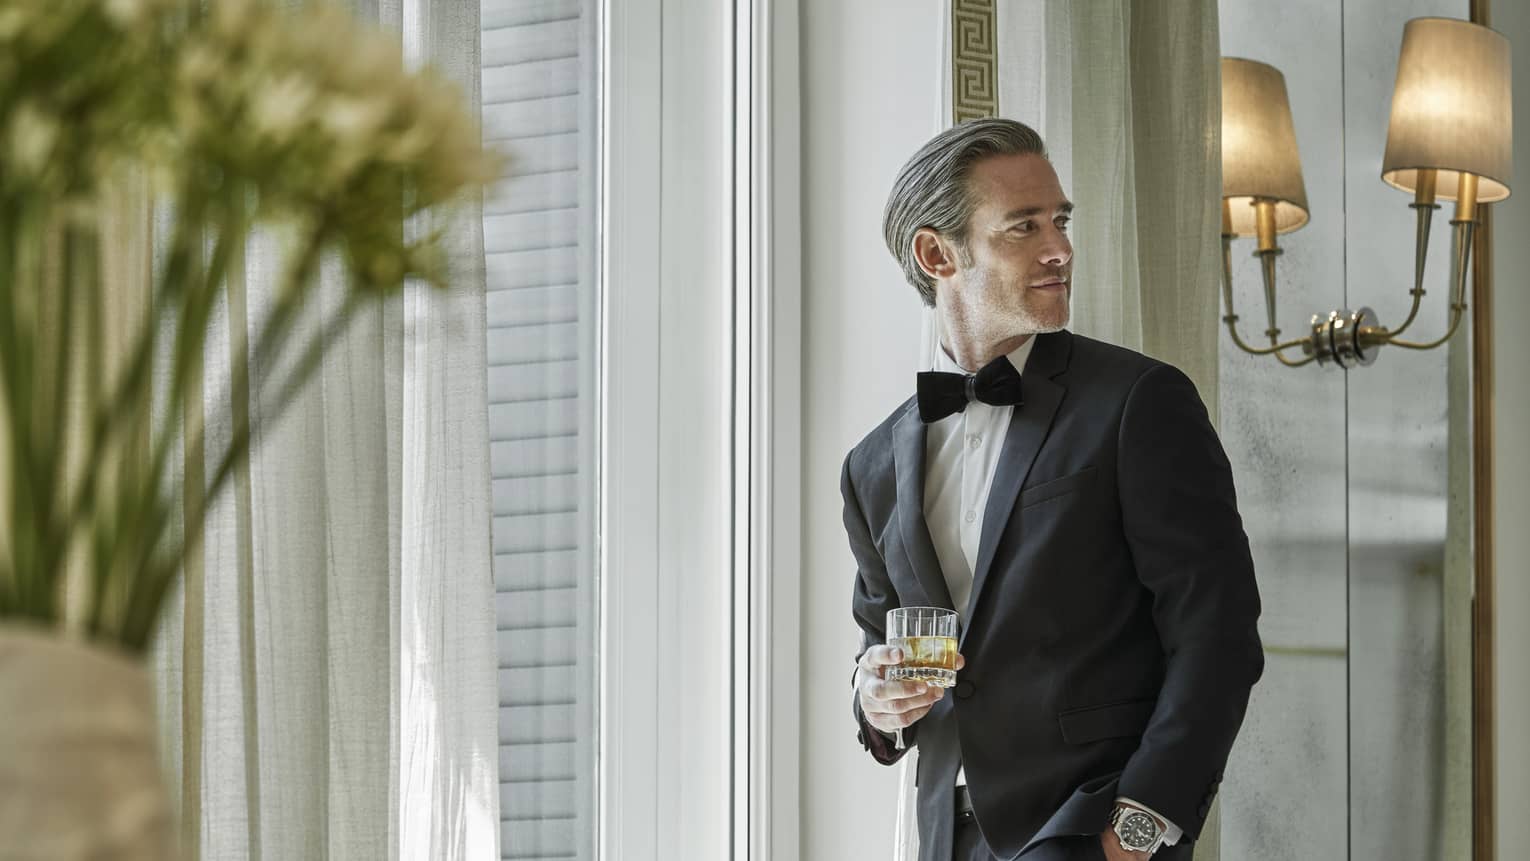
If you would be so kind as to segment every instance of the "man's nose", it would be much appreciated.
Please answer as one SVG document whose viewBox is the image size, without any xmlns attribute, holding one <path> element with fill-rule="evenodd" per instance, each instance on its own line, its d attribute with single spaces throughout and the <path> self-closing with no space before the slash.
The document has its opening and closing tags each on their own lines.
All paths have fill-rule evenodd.
<svg viewBox="0 0 1530 861">
<path fill-rule="evenodd" d="M 1072 253 L 1072 246 L 1066 234 L 1055 226 L 1050 229 L 1047 242 L 1041 250 L 1039 262 L 1047 266 L 1062 266 L 1071 261 Z"/>
</svg>

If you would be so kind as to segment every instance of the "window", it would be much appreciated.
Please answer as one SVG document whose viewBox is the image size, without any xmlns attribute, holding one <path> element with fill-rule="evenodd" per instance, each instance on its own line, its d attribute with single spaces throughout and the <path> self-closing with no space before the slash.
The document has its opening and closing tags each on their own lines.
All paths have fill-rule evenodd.
<svg viewBox="0 0 1530 861">
<path fill-rule="evenodd" d="M 792 444 L 767 463 L 767 433 L 798 434 L 793 406 L 777 428 L 763 381 L 777 379 L 780 398 L 795 400 L 795 310 L 787 311 L 767 329 L 767 269 L 795 286 L 795 212 L 782 218 L 783 244 L 766 245 L 767 203 L 756 179 L 796 196 L 795 168 L 765 174 L 775 144 L 765 139 L 767 104 L 796 111 L 794 74 L 767 100 L 762 72 L 769 5 L 760 0 L 682 5 L 653 0 L 485 0 L 482 9 L 484 134 L 512 154 L 511 177 L 485 203 L 492 434 L 500 651 L 502 857 L 625 860 L 768 857 L 765 806 L 780 806 L 782 827 L 795 834 L 795 700 L 770 697 L 771 676 L 795 691 L 795 586 L 783 586 L 778 606 L 761 561 L 770 542 L 795 578 L 795 531 L 778 538 L 768 526 L 772 506 L 794 517 L 798 468 Z M 765 660 L 766 621 L 784 626 L 789 651 Z M 765 330 L 791 345 L 779 373 L 763 338 Z M 795 16 L 790 18 L 782 52 L 795 57 Z M 779 270 L 764 261 L 765 248 L 787 249 Z M 785 475 L 781 496 L 765 495 Z"/>
<path fill-rule="evenodd" d="M 484 228 L 488 294 L 488 352 L 500 726 L 501 853 L 504 859 L 590 859 L 594 857 L 596 657 L 595 522 L 596 295 L 595 194 L 597 87 L 593 0 L 484 0 L 481 9 L 484 137 L 511 157 L 509 176 L 485 199 Z"/>
</svg>

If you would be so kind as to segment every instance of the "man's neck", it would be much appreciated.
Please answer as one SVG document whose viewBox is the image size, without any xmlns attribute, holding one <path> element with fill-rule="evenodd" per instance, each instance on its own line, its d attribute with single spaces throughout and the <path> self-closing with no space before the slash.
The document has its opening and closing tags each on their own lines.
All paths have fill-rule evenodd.
<svg viewBox="0 0 1530 861">
<path fill-rule="evenodd" d="M 958 365 L 970 373 L 974 373 L 999 357 L 1008 355 L 1025 344 L 1033 336 L 1029 334 L 1016 335 L 1001 340 L 980 342 L 974 339 L 953 338 L 949 333 L 942 333 L 941 346 Z"/>
</svg>

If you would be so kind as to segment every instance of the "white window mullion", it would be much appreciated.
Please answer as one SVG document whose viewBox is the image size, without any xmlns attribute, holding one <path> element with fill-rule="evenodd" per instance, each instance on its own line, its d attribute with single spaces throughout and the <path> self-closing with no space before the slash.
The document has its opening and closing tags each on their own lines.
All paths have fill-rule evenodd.
<svg viewBox="0 0 1530 861">
<path fill-rule="evenodd" d="M 755 0 L 754 74 L 754 252 L 755 460 L 753 593 L 756 597 L 753 677 L 756 681 L 753 736 L 761 740 L 756 752 L 750 861 L 795 861 L 800 857 L 801 698 L 802 484 L 802 207 L 799 3 L 788 0 Z"/>
<path fill-rule="evenodd" d="M 733 345 L 731 312 L 733 191 L 730 29 L 727 4 L 626 0 L 608 3 L 605 264 L 606 305 L 603 606 L 601 857 L 613 861 L 730 857 L 732 645 Z"/>
<path fill-rule="evenodd" d="M 796 6 L 762 0 L 693 4 L 646 0 L 607 0 L 603 220 L 602 602 L 600 857 L 609 861 L 656 861 L 673 858 L 789 859 L 797 856 L 798 654 L 800 459 L 800 270 Z"/>
<path fill-rule="evenodd" d="M 600 650 L 599 859 L 606 860 L 658 861 L 662 859 L 656 777 L 661 766 L 658 745 L 658 619 L 660 576 L 658 526 L 660 224 L 655 212 L 661 193 L 661 0 L 609 0 L 604 4 L 602 162 L 602 318 L 602 449 Z"/>
<path fill-rule="evenodd" d="M 763 698 L 763 679 L 756 671 L 763 654 L 757 647 L 758 621 L 765 610 L 754 587 L 762 579 L 756 538 L 760 533 L 758 494 L 765 488 L 756 482 L 756 465 L 762 456 L 756 423 L 759 390 L 756 386 L 757 287 L 763 286 L 756 279 L 756 158 L 754 0 L 732 0 L 729 21 L 732 85 L 726 110 L 731 119 L 732 203 L 731 233 L 732 277 L 730 290 L 733 370 L 731 395 L 732 421 L 732 467 L 731 690 L 730 733 L 731 857 L 737 861 L 749 860 L 760 819 L 756 805 L 759 786 L 765 775 L 760 769 L 758 755 L 769 742 L 757 733 L 761 726 L 757 709 Z"/>
<path fill-rule="evenodd" d="M 797 3 L 768 0 L 735 0 L 736 29 L 735 136 L 735 406 L 734 691 L 733 858 L 737 861 L 794 861 L 798 856 L 800 662 L 801 360 L 801 268 Z"/>
</svg>

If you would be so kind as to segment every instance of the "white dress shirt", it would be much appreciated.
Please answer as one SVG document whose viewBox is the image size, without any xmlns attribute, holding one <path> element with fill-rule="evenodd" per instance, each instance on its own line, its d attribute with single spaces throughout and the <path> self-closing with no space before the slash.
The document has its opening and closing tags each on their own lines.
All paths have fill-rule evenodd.
<svg viewBox="0 0 1530 861">
<path fill-rule="evenodd" d="M 927 425 L 925 451 L 925 481 L 923 508 L 927 524 L 953 603 L 965 630 L 984 515 L 994 475 L 1014 408 L 971 401 L 964 411 Z M 936 352 L 933 371 L 952 373 L 977 373 L 960 367 L 941 344 Z M 1118 800 L 1142 809 L 1167 824 L 1164 845 L 1175 845 L 1183 831 L 1146 806 L 1124 797 Z M 1010 362 L 1022 374 L 1037 339 L 1033 337 L 1007 355 Z M 966 785 L 964 766 L 958 773 L 956 785 Z"/>
</svg>

